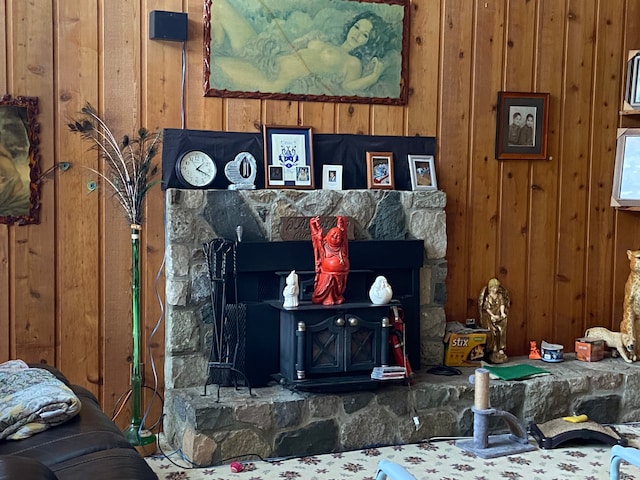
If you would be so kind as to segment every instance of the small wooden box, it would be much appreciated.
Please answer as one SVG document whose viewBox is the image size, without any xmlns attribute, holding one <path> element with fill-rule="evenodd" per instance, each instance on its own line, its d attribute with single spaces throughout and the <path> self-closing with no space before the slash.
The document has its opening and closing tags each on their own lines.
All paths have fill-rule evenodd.
<svg viewBox="0 0 640 480">
<path fill-rule="evenodd" d="M 577 360 L 588 362 L 593 362 L 601 360 L 604 354 L 604 340 L 587 337 L 577 338 L 575 344 L 575 352 Z"/>
</svg>

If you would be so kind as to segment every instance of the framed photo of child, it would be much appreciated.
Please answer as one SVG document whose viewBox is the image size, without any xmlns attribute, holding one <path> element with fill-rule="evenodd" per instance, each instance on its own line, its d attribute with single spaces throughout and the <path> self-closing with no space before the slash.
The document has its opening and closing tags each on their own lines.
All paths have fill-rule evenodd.
<svg viewBox="0 0 640 480">
<path fill-rule="evenodd" d="M 322 188 L 332 190 L 342 190 L 343 186 L 343 177 L 342 179 L 343 165 L 332 165 L 324 164 L 323 167 L 323 177 Z"/>
</svg>

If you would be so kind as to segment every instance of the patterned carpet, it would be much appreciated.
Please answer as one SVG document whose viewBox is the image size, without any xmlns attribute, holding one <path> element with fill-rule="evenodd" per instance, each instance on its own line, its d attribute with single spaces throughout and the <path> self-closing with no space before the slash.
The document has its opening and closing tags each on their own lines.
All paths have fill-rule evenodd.
<svg viewBox="0 0 640 480">
<path fill-rule="evenodd" d="M 603 480 L 609 478 L 609 460 L 611 447 L 606 444 L 592 441 L 571 443 L 567 442 L 554 449 L 536 449 L 530 452 L 487 459 L 483 459 L 464 451 L 451 440 L 433 440 L 417 444 L 367 449 L 357 451 L 273 461 L 251 460 L 242 462 L 244 470 L 239 473 L 232 473 L 229 464 L 208 468 L 191 468 L 178 452 L 165 452 L 167 456 L 146 457 L 148 462 L 161 480 L 276 480 L 280 479 L 321 480 L 374 480 L 379 459 L 385 459 L 399 463 L 419 480 L 488 480 L 511 479 L 536 480 Z M 614 426 L 630 445 L 640 449 L 640 424 Z M 640 480 L 640 468 L 623 463 L 620 470 L 622 480 Z M 532 438 L 531 442 L 538 446 Z"/>
</svg>

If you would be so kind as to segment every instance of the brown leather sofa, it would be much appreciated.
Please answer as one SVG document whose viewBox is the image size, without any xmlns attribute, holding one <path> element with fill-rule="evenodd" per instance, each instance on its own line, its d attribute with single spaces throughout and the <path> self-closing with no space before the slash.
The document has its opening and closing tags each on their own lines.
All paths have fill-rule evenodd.
<svg viewBox="0 0 640 480">
<path fill-rule="evenodd" d="M 76 480 L 80 479 L 103 480 L 154 480 L 158 478 L 146 462 L 128 442 L 120 430 L 101 409 L 97 400 L 93 394 L 81 386 L 73 385 L 57 370 L 45 365 L 30 365 L 48 369 L 72 389 L 82 403 L 81 411 L 71 420 L 22 440 L 0 440 L 0 480 L 14 480 L 19 479 L 32 480 Z"/>
</svg>

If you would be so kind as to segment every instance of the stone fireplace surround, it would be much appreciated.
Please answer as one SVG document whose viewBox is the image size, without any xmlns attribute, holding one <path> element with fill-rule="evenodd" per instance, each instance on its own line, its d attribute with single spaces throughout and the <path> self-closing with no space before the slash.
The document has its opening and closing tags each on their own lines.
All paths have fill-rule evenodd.
<svg viewBox="0 0 640 480">
<path fill-rule="evenodd" d="M 204 348 L 206 334 L 201 310 L 210 300 L 206 265 L 202 249 L 203 243 L 217 237 L 234 239 L 237 225 L 243 225 L 243 242 L 262 241 L 280 241 L 280 218 L 296 216 L 324 216 L 345 215 L 352 218 L 355 240 L 401 240 L 407 238 L 424 240 L 426 257 L 420 276 L 420 325 L 421 363 L 428 365 L 441 363 L 443 351 L 446 262 L 444 258 L 446 249 L 445 194 L 440 191 L 417 191 L 351 190 L 339 191 L 317 190 L 308 191 L 292 190 L 247 190 L 241 191 L 168 189 L 166 196 L 166 288 L 167 318 L 165 370 L 166 389 L 202 386 L 206 379 L 208 353 Z"/>
<path fill-rule="evenodd" d="M 420 360 L 423 365 L 440 364 L 443 356 L 444 316 L 446 264 L 445 258 L 446 246 L 445 195 L 442 191 L 326 190 L 246 190 L 238 191 L 169 189 L 166 193 L 165 209 L 166 237 L 166 327 L 165 390 L 168 400 L 193 388 L 201 393 L 207 377 L 208 351 L 205 347 L 207 331 L 211 326 L 206 324 L 202 312 L 210 297 L 207 269 L 202 248 L 203 243 L 217 237 L 234 239 L 237 224 L 243 227 L 243 242 L 262 241 L 281 241 L 280 226 L 281 218 L 344 215 L 349 217 L 354 229 L 354 240 L 388 240 L 419 239 L 424 241 L 425 260 L 420 273 Z M 171 432 L 175 444 L 184 445 L 184 435 L 199 436 L 198 428 L 186 428 L 171 407 L 166 409 L 165 431 Z M 186 400 L 180 408 L 188 410 L 195 408 Z M 275 450 L 270 447 L 262 453 L 275 454 Z M 210 402 L 215 403 L 215 395 L 211 395 Z M 222 395 L 221 404 L 228 400 Z"/>
</svg>

